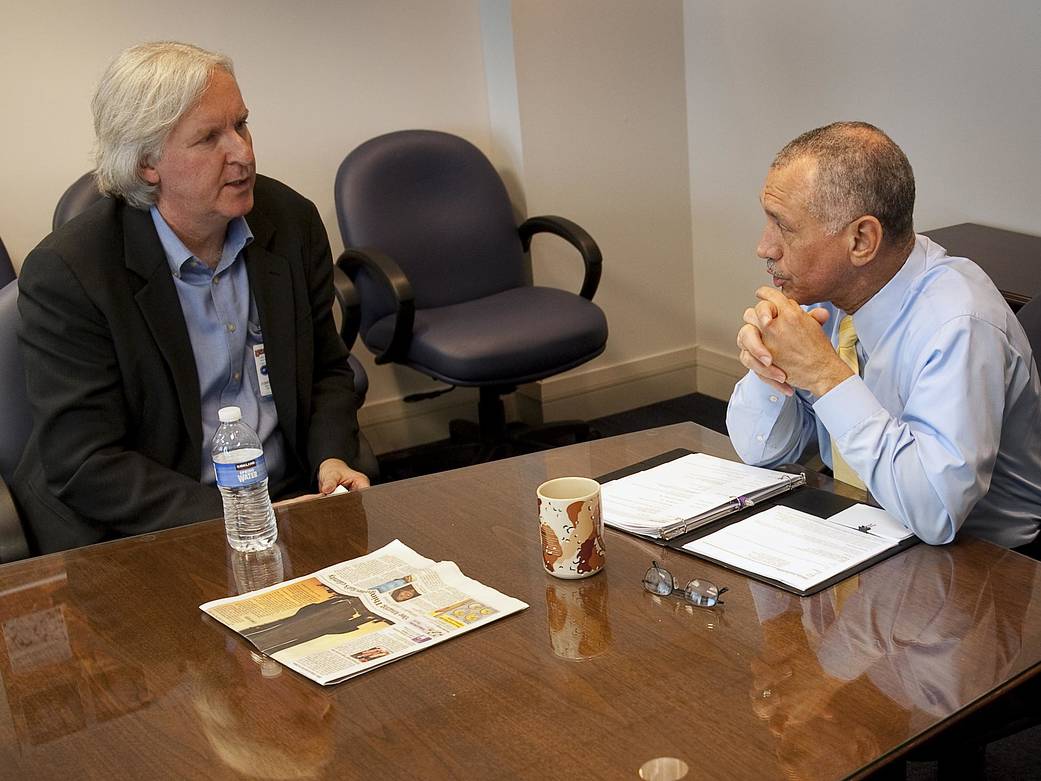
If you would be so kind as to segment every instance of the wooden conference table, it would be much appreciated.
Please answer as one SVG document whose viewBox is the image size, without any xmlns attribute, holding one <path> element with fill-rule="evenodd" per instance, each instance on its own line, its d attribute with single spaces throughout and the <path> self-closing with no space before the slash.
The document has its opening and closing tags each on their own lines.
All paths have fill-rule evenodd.
<svg viewBox="0 0 1041 781">
<path fill-rule="evenodd" d="M 0 676 L 0 775 L 11 778 L 676 778 L 684 762 L 690 779 L 844 778 L 867 775 L 1034 675 L 1041 665 L 1041 566 L 1026 558 L 971 538 L 941 549 L 919 545 L 822 594 L 800 600 L 693 558 L 609 531 L 605 572 L 581 582 L 556 581 L 541 570 L 534 492 L 540 482 L 555 475 L 599 475 L 676 447 L 732 455 L 727 438 L 692 424 L 682 424 L 387 485 L 280 510 L 278 553 L 248 571 L 228 551 L 217 520 L 0 567 Z M 197 605 L 247 587 L 305 574 L 376 548 L 397 537 L 428 558 L 456 560 L 466 574 L 531 604 L 527 610 L 334 687 L 322 687 L 254 654 L 246 642 L 200 612 Z M 640 580 L 653 557 L 684 579 L 698 575 L 729 587 L 724 610 L 697 609 L 643 592 Z"/>
</svg>

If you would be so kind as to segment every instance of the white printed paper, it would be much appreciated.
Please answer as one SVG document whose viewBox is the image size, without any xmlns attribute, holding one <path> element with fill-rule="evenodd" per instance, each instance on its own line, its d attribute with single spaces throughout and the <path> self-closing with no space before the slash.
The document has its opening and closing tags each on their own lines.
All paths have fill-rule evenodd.
<svg viewBox="0 0 1041 781">
<path fill-rule="evenodd" d="M 732 504 L 737 496 L 754 493 L 772 486 L 792 482 L 792 475 L 735 462 L 701 453 L 687 455 L 658 466 L 603 484 L 601 491 L 603 519 L 607 525 L 638 534 L 655 535 L 664 527 L 700 516 L 713 510 Z"/>
<path fill-rule="evenodd" d="M 914 534 L 909 530 L 897 519 L 882 509 L 863 504 L 856 504 L 830 517 L 828 521 L 850 528 L 868 532 L 877 536 L 894 541 L 900 541 L 910 537 Z"/>
<path fill-rule="evenodd" d="M 818 584 L 844 572 L 894 546 L 893 541 L 783 506 L 775 506 L 685 545 L 684 549 L 731 566 L 781 582 L 801 591 L 806 591 Z"/>
</svg>

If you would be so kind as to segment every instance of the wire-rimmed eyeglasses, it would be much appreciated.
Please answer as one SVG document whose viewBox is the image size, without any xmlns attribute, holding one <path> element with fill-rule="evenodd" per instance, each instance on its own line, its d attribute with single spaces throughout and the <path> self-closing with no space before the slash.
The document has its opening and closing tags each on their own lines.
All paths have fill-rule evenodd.
<svg viewBox="0 0 1041 781">
<path fill-rule="evenodd" d="M 718 598 L 729 589 L 725 587 L 720 588 L 708 581 L 700 579 L 691 579 L 684 588 L 677 588 L 674 576 L 655 561 L 652 561 L 652 565 L 645 574 L 642 582 L 644 587 L 648 592 L 660 596 L 676 596 L 686 600 L 697 607 L 712 607 L 725 604 Z"/>
</svg>

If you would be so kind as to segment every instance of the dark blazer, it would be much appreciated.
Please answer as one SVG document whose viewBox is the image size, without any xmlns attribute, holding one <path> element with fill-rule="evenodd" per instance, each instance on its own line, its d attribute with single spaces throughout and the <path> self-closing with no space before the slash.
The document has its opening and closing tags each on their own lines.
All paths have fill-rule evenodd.
<svg viewBox="0 0 1041 781">
<path fill-rule="evenodd" d="M 35 429 L 14 478 L 14 493 L 37 551 L 47 552 L 216 517 L 223 513 L 218 489 L 200 484 L 202 428 L 199 384 L 194 356 L 171 272 L 149 213 L 114 199 L 103 199 L 43 240 L 24 261 L 19 284 L 20 333 Z M 253 209 L 246 217 L 255 239 L 244 251 L 249 280 L 263 328 L 268 368 L 286 452 L 287 481 L 271 488 L 274 496 L 315 488 L 317 465 L 333 456 L 353 465 L 358 453 L 358 424 L 348 354 L 332 323 L 332 263 L 326 231 L 313 204 L 279 182 L 258 175 Z"/>
</svg>

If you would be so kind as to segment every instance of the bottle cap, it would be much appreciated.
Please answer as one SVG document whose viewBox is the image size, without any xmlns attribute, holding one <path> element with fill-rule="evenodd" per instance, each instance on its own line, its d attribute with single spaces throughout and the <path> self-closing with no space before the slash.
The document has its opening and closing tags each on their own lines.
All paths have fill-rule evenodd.
<svg viewBox="0 0 1041 781">
<path fill-rule="evenodd" d="M 241 418 L 241 409 L 237 406 L 228 406 L 219 409 L 218 414 L 219 421 L 222 423 L 229 423 L 239 421 Z"/>
</svg>

